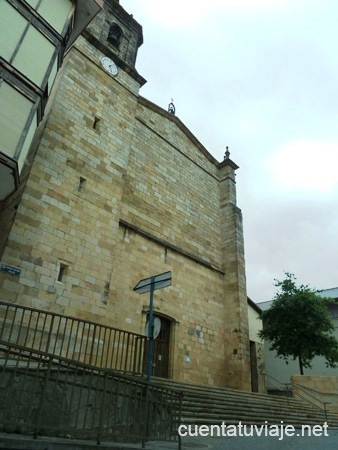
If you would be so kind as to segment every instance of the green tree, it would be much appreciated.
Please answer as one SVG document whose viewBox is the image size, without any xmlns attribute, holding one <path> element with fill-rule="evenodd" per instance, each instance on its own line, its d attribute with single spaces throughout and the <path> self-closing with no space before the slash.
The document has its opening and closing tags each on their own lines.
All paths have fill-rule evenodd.
<svg viewBox="0 0 338 450">
<path fill-rule="evenodd" d="M 295 275 L 285 272 L 286 278 L 282 281 L 275 280 L 275 286 L 279 288 L 274 298 L 270 309 L 263 311 L 260 317 L 263 321 L 263 328 L 258 335 L 271 343 L 270 350 L 275 350 L 278 356 L 286 361 L 289 356 L 299 360 L 300 375 L 304 374 L 303 368 L 311 368 L 311 361 L 316 355 L 325 357 L 327 367 L 335 367 L 338 360 L 338 342 L 332 334 L 334 327 L 329 317 L 327 304 L 335 302 L 331 299 L 320 297 L 317 292 L 306 285 L 297 286 Z"/>
</svg>

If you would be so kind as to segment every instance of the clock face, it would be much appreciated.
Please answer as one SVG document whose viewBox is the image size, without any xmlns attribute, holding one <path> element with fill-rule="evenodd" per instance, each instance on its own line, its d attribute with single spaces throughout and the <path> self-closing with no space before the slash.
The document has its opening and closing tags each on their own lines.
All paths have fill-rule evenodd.
<svg viewBox="0 0 338 450">
<path fill-rule="evenodd" d="M 102 57 L 101 62 L 102 65 L 105 70 L 110 74 L 115 76 L 118 72 L 118 69 L 116 65 L 110 58 L 106 57 Z"/>
</svg>

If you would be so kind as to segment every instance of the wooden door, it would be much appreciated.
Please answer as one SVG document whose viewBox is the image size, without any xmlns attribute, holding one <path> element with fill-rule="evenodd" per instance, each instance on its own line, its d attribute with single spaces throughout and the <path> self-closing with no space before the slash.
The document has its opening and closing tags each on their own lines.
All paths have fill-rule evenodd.
<svg viewBox="0 0 338 450">
<path fill-rule="evenodd" d="M 152 373 L 152 376 L 167 378 L 169 377 L 169 356 L 171 321 L 157 316 L 161 322 L 161 326 L 159 334 L 153 343 Z M 145 373 L 147 372 L 148 350 L 149 341 L 146 341 L 146 348 L 145 348 L 143 364 L 144 372 Z"/>
</svg>

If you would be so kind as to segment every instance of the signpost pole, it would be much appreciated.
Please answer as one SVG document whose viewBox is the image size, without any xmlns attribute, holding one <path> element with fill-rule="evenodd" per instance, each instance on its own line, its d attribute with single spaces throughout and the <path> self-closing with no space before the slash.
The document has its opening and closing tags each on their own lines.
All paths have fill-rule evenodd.
<svg viewBox="0 0 338 450">
<path fill-rule="evenodd" d="M 142 441 L 142 448 L 145 448 L 145 443 L 149 438 L 151 434 L 150 428 L 152 408 L 152 393 L 150 389 L 150 385 L 152 372 L 153 344 L 154 338 L 154 325 L 153 306 L 154 290 L 164 288 L 171 285 L 171 272 L 167 272 L 158 275 L 152 276 L 149 278 L 141 280 L 135 287 L 133 290 L 140 294 L 150 292 L 149 320 L 148 323 L 148 336 L 149 342 L 148 349 L 147 372 L 146 399 L 145 407 L 146 411 L 145 424 L 145 432 Z"/>
<path fill-rule="evenodd" d="M 154 277 L 151 277 L 150 292 L 150 296 L 149 317 L 148 333 L 149 343 L 148 355 L 147 368 L 147 381 L 149 382 L 151 381 L 152 367 L 153 345 L 154 325 L 153 308 L 154 286 Z"/>
<path fill-rule="evenodd" d="M 142 294 L 150 291 L 149 321 L 148 322 L 148 336 L 149 342 L 148 349 L 147 372 L 147 380 L 149 384 L 151 380 L 152 370 L 153 344 L 154 338 L 154 323 L 153 306 L 154 290 L 161 289 L 167 287 L 171 285 L 171 272 L 169 271 L 167 272 L 149 277 L 149 278 L 140 280 L 134 289 L 137 293 Z"/>
</svg>

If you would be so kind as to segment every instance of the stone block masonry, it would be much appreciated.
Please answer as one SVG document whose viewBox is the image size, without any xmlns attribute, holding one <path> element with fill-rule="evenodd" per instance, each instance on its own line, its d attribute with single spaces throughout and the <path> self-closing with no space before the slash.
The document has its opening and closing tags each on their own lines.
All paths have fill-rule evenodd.
<svg viewBox="0 0 338 450">
<path fill-rule="evenodd" d="M 33 163 L 1 261 L 21 269 L 20 277 L 0 272 L 1 299 L 105 324 L 143 334 L 147 318 L 149 297 L 135 294 L 132 289 L 140 279 L 171 270 L 173 279 L 172 286 L 156 293 L 154 302 L 156 315 L 166 324 L 167 334 L 156 348 L 156 364 L 165 364 L 170 378 L 204 384 L 250 389 L 249 345 L 244 250 L 241 213 L 236 204 L 235 165 L 229 158 L 219 164 L 179 119 L 140 96 L 138 91 L 142 80 L 130 63 L 130 46 L 123 44 L 121 51 L 92 43 L 102 40 L 102 16 L 98 16 L 90 31 L 96 38 L 80 38 L 69 52 L 59 73 L 48 115 L 42 125 Z M 122 62 L 116 77 L 109 76 L 100 65 L 100 57 L 115 52 L 119 63 L 128 52 L 127 60 Z M 119 25 L 125 24 L 119 15 Z"/>
</svg>

